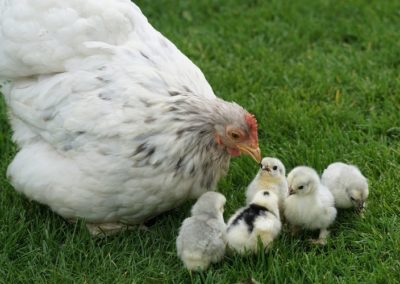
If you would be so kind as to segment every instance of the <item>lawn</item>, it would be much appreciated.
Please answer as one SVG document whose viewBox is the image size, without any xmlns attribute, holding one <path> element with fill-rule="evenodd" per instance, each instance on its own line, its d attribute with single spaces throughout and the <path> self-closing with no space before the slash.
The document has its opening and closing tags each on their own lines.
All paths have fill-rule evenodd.
<svg viewBox="0 0 400 284">
<path fill-rule="evenodd" d="M 229 255 L 220 263 L 201 273 L 189 274 L 176 256 L 175 241 L 180 224 L 190 210 L 191 202 L 158 219 L 149 231 L 134 231 L 103 239 L 91 239 L 82 222 L 72 226 L 45 207 L 30 201 L 15 192 L 5 179 L 6 169 L 17 148 L 11 143 L 11 132 L 7 123 L 5 102 L 0 98 L 0 283 L 238 283 L 252 277 L 262 283 L 398 283 L 400 279 L 400 192 L 399 188 L 400 162 L 400 1 L 306 1 L 273 0 L 269 1 L 185 1 L 159 0 L 155 1 L 138 1 L 138 5 L 156 28 L 171 40 L 201 68 L 218 96 L 238 102 L 257 116 L 259 123 L 259 137 L 263 155 L 280 157 L 288 170 L 300 164 L 312 166 L 320 173 L 331 162 L 339 160 L 356 164 L 369 179 L 370 195 L 365 217 L 361 218 L 351 212 L 340 211 L 326 247 L 311 246 L 306 240 L 314 233 L 305 232 L 294 238 L 283 232 L 268 253 L 244 257 Z M 245 188 L 258 170 L 257 165 L 248 157 L 233 158 L 229 173 L 220 183 L 218 189 L 228 197 L 225 213 L 226 220 L 244 201 Z"/>
</svg>

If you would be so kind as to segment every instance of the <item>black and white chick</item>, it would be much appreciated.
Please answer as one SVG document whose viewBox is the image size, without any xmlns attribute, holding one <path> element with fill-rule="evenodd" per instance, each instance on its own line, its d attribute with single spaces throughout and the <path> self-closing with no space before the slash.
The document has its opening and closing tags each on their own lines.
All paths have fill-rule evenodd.
<svg viewBox="0 0 400 284">
<path fill-rule="evenodd" d="M 357 211 L 361 212 L 365 206 L 365 202 L 369 194 L 368 183 L 367 179 L 356 166 L 347 164 L 340 162 L 336 162 L 329 165 L 324 171 L 321 178 L 321 182 L 330 190 L 334 197 L 335 201 L 335 206 L 338 208 L 356 208 Z"/>
<path fill-rule="evenodd" d="M 320 230 L 319 237 L 317 240 L 313 240 L 312 242 L 318 244 L 326 245 L 326 239 L 329 234 L 328 228 L 334 221 L 338 212 L 334 206 L 334 199 L 332 194 L 325 186 L 321 184 L 319 176 L 314 169 L 304 166 L 300 166 L 293 169 L 288 175 L 289 195 L 285 202 L 284 216 L 294 231 L 300 228 L 315 230 Z"/>
<path fill-rule="evenodd" d="M 275 193 L 278 197 L 278 201 L 279 207 L 281 214 L 283 211 L 284 201 L 288 195 L 288 188 L 287 181 L 285 176 L 286 172 L 285 167 L 279 159 L 270 157 L 266 157 L 262 159 L 260 165 L 260 169 L 255 177 L 248 187 L 246 193 L 246 204 L 250 204 L 258 191 L 268 190 Z"/>
<path fill-rule="evenodd" d="M 191 210 L 191 217 L 185 219 L 180 229 L 176 242 L 178 256 L 183 262 L 185 266 L 188 270 L 205 270 L 211 263 L 215 263 L 219 261 L 224 257 L 226 246 L 226 225 L 223 218 L 224 207 L 226 199 L 222 194 L 215 192 L 206 192 L 200 197 Z"/>
<path fill-rule="evenodd" d="M 279 234 L 281 230 L 281 224 L 278 206 L 278 197 L 273 191 L 267 190 L 265 191 L 257 191 L 253 199 L 250 204 L 245 207 L 239 209 L 229 220 L 227 226 L 227 236 L 228 246 L 239 253 L 254 252 L 258 249 L 258 239 L 260 238 L 262 246 L 267 249 L 271 243 Z"/>
</svg>

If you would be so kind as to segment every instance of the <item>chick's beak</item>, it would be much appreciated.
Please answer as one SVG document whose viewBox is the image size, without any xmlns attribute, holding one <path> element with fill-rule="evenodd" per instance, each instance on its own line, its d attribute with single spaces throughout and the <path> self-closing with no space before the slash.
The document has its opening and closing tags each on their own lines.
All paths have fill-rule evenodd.
<svg viewBox="0 0 400 284">
<path fill-rule="evenodd" d="M 258 145 L 258 144 L 254 146 L 246 144 L 238 144 L 237 147 L 240 151 L 241 152 L 247 154 L 253 158 L 256 162 L 260 163 L 262 158 L 260 149 Z"/>
<path fill-rule="evenodd" d="M 357 201 L 356 206 L 356 211 L 361 212 L 364 208 L 364 201 L 360 200 L 361 201 Z"/>
<path fill-rule="evenodd" d="M 291 187 L 289 187 L 289 195 L 291 195 L 295 194 L 295 190 Z"/>
</svg>

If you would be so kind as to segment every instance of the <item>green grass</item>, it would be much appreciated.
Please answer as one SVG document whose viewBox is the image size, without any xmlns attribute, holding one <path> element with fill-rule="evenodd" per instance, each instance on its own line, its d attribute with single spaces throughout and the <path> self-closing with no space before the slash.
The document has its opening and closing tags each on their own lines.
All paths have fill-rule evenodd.
<svg viewBox="0 0 400 284">
<path fill-rule="evenodd" d="M 252 277 L 262 283 L 395 283 L 400 281 L 400 193 L 399 188 L 400 164 L 400 1 L 327 1 L 290 1 L 286 0 L 258 1 L 183 1 L 159 0 L 137 2 L 151 23 L 172 41 L 202 69 L 218 96 L 238 102 L 258 117 L 260 142 L 264 155 L 279 157 L 289 170 L 299 164 L 311 165 L 321 172 L 329 163 L 339 160 L 356 164 L 369 179 L 371 192 L 365 218 L 361 219 L 350 212 L 340 212 L 327 246 L 322 248 L 308 245 L 307 239 L 311 233 L 304 233 L 295 239 L 283 233 L 268 253 L 245 257 L 231 255 L 205 272 L 189 274 L 176 256 L 175 243 L 178 228 L 190 209 L 190 203 L 162 217 L 147 231 L 129 232 L 102 240 L 91 239 L 82 222 L 71 226 L 48 209 L 18 195 L 7 182 L 5 175 L 7 166 L 17 150 L 11 141 L 11 132 L 7 123 L 5 103 L 0 100 L 0 188 L 0 283 L 22 282 L 51 283 L 236 283 Z M 219 189 L 227 196 L 226 219 L 243 203 L 245 188 L 256 172 L 258 167 L 247 157 L 233 159 L 228 176 L 220 182 Z"/>
</svg>

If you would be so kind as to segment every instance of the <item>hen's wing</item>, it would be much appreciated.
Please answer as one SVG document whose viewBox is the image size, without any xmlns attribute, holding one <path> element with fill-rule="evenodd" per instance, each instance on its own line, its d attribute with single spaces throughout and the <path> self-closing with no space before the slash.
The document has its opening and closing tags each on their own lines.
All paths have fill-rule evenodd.
<svg viewBox="0 0 400 284">
<path fill-rule="evenodd" d="M 50 144 L 58 147 L 70 142 L 85 133 L 105 138 L 119 135 L 132 139 L 127 131 L 136 136 L 151 135 L 152 128 L 143 122 L 158 119 L 158 127 L 164 129 L 162 122 L 163 110 L 175 102 L 173 97 L 182 93 L 201 97 L 214 98 L 212 90 L 200 70 L 169 41 L 153 28 L 137 7 L 129 1 L 122 0 L 114 1 L 72 1 L 64 2 L 44 0 L 34 1 L 15 1 L 1 0 L 0 59 L 0 78 L 12 80 L 11 84 L 4 86 L 3 90 L 10 108 L 15 127 L 15 137 L 17 142 L 39 136 Z M 138 141 L 131 146 L 135 148 L 143 141 Z M 41 76 L 31 75 L 46 74 Z"/>
<path fill-rule="evenodd" d="M 18 1 L 0 0 L 0 69 L 0 79 L 13 80 L 23 77 L 64 72 L 74 69 L 92 70 L 102 64 L 108 64 L 109 56 L 113 57 L 117 54 L 124 54 L 116 64 L 128 65 L 130 70 L 136 72 L 138 77 L 152 76 L 160 77 L 171 87 L 177 85 L 200 96 L 213 97 L 213 92 L 199 69 L 170 42 L 151 26 L 138 7 L 127 0 L 105 0 L 100 2 L 95 0 L 82 1 L 78 0 L 64 1 L 40 0 L 34 1 L 24 0 Z M 145 65 L 152 65 L 152 72 L 142 69 L 141 61 L 145 61 Z M 154 90 L 155 84 L 149 84 Z"/>
</svg>

